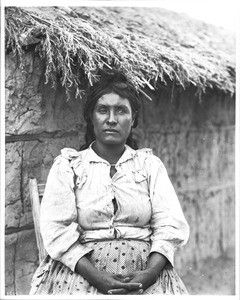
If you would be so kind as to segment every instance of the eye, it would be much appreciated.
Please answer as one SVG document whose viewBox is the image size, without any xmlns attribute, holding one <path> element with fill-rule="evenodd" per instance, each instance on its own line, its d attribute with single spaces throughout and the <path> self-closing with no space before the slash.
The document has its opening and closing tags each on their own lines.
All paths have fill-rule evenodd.
<svg viewBox="0 0 240 300">
<path fill-rule="evenodd" d="M 107 113 L 107 109 L 104 107 L 99 107 L 97 111 L 98 112 L 101 114 L 106 114 Z"/>
<path fill-rule="evenodd" d="M 123 108 L 120 107 L 117 109 L 117 113 L 121 114 L 125 114 L 126 112 L 127 111 Z"/>
</svg>

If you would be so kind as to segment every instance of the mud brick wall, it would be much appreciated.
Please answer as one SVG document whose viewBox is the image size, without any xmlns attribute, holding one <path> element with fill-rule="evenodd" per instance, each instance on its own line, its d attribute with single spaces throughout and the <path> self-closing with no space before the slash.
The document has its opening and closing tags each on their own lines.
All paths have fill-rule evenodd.
<svg viewBox="0 0 240 300">
<path fill-rule="evenodd" d="M 200 268 L 203 260 L 207 258 L 228 257 L 234 257 L 235 231 L 235 220 L 234 215 L 235 209 L 234 180 L 235 165 L 234 167 L 235 105 L 234 100 L 228 96 L 215 91 L 209 91 L 203 96 L 201 101 L 197 101 L 192 91 L 188 90 L 183 93 L 176 92 L 171 100 L 171 91 L 165 90 L 159 95 L 152 106 L 144 101 L 144 113 L 142 117 L 142 128 L 143 146 L 150 147 L 163 161 L 178 195 L 191 231 L 189 242 L 176 256 L 176 266 L 182 275 L 188 269 Z"/>
<path fill-rule="evenodd" d="M 6 272 L 5 277 L 6 294 L 28 294 L 32 276 L 38 264 L 38 253 L 33 223 L 28 187 L 29 178 L 35 177 L 40 182 L 46 182 L 47 175 L 55 157 L 60 154 L 60 148 L 69 147 L 78 149 L 83 140 L 84 133 L 82 113 L 82 103 L 74 99 L 67 101 L 64 89 L 60 87 L 56 90 L 44 84 L 43 66 L 39 59 L 29 53 L 23 58 L 26 66 L 23 70 L 16 68 L 16 61 L 12 55 L 6 56 L 6 95 L 5 99 L 6 115 L 5 130 L 6 134 L 5 177 L 6 184 L 5 193 L 5 230 L 6 234 L 5 251 Z"/>
<path fill-rule="evenodd" d="M 202 260 L 209 257 L 215 258 L 224 255 L 232 255 L 234 246 L 234 128 L 235 112 L 234 101 L 229 96 L 213 91 L 205 95 L 200 103 L 191 89 L 181 92 L 177 88 L 172 95 L 171 89 L 162 89 L 160 93 L 153 95 L 153 102 L 144 99 L 138 130 L 134 133 L 141 139 L 140 146 L 152 148 L 164 163 L 178 195 L 186 217 L 191 227 L 191 232 L 189 243 L 176 256 L 176 267 L 181 275 L 189 268 L 198 268 Z M 38 255 L 29 197 L 28 184 L 29 178 L 36 177 L 39 182 L 45 182 L 49 170 L 54 158 L 59 154 L 60 150 L 65 147 L 79 148 L 83 141 L 84 133 L 84 122 L 82 116 L 82 102 L 73 98 L 66 102 L 65 90 L 61 86 L 54 90 L 50 84 L 45 84 L 43 73 L 44 69 L 41 61 L 29 52 L 24 58 L 26 66 L 23 70 L 17 68 L 15 58 L 10 54 L 6 58 L 6 168 L 5 231 L 6 235 L 5 246 L 5 278 L 6 294 L 15 294 L 19 295 L 28 294 L 32 276 L 38 265 Z"/>
</svg>

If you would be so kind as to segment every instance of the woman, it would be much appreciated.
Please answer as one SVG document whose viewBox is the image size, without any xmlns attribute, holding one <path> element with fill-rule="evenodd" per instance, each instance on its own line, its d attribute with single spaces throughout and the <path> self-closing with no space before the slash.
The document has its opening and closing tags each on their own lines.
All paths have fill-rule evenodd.
<svg viewBox="0 0 240 300">
<path fill-rule="evenodd" d="M 162 162 L 148 149 L 137 150 L 137 143 L 132 137 L 131 129 L 137 126 L 140 101 L 135 90 L 120 73 L 102 74 L 102 79 L 90 89 L 85 106 L 84 115 L 87 122 L 86 143 L 79 152 L 69 148 L 63 149 L 61 155 L 57 157 L 49 174 L 41 207 L 41 230 L 46 250 L 49 254 L 40 265 L 34 276 L 30 294 L 187 294 L 187 290 L 173 267 L 175 250 L 187 242 L 189 235 L 189 228 L 181 209 L 178 199 Z"/>
</svg>

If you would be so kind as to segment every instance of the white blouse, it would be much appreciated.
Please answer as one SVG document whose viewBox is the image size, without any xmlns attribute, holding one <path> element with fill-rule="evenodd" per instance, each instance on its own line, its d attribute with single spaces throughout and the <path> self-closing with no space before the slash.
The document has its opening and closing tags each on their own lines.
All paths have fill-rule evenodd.
<svg viewBox="0 0 240 300">
<path fill-rule="evenodd" d="M 81 257 L 93 250 L 86 245 L 88 241 L 112 239 L 138 239 L 151 242 L 151 252 L 158 252 L 164 255 L 173 266 L 174 262 L 174 254 L 175 250 L 186 243 L 189 237 L 189 227 L 184 216 L 178 199 L 162 162 L 148 149 L 134 150 L 126 145 L 125 151 L 115 166 L 117 172 L 110 178 L 110 164 L 95 153 L 91 146 L 87 149 L 79 152 L 73 149 L 65 148 L 55 160 L 48 177 L 44 195 L 41 206 L 41 216 L 40 223 L 44 244 L 47 251 L 52 258 L 60 261 L 74 271 L 76 264 Z"/>
</svg>

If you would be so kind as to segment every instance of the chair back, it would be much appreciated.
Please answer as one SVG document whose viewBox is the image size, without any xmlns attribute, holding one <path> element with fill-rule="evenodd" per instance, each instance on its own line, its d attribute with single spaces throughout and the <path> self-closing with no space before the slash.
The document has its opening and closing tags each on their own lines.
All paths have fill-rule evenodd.
<svg viewBox="0 0 240 300">
<path fill-rule="evenodd" d="M 29 180 L 29 184 L 30 202 L 31 200 L 33 218 L 35 231 L 39 255 L 39 262 L 41 262 L 47 254 L 46 250 L 45 250 L 42 237 L 40 231 L 40 207 L 45 188 L 45 184 L 38 184 L 36 178 L 33 178 Z"/>
</svg>

